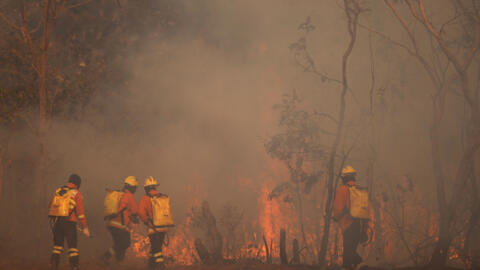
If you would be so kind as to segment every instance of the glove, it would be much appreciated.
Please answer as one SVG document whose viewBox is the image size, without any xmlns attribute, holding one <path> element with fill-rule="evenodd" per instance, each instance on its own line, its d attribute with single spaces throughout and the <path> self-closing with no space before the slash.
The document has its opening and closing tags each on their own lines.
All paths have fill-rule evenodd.
<svg viewBox="0 0 480 270">
<path fill-rule="evenodd" d="M 86 237 L 90 237 L 91 236 L 89 230 L 87 226 L 86 228 L 84 228 L 82 232 L 83 232 L 83 233 Z"/>
</svg>

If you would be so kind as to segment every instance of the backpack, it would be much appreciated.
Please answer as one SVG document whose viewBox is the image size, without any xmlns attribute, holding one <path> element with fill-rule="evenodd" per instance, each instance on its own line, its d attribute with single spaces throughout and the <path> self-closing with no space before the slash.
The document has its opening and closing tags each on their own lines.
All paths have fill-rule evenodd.
<svg viewBox="0 0 480 270">
<path fill-rule="evenodd" d="M 118 208 L 122 197 L 124 193 L 120 191 L 111 190 L 107 189 L 107 194 L 104 201 L 104 217 L 106 218 L 113 217 L 119 214 L 119 210 Z"/>
<path fill-rule="evenodd" d="M 49 208 L 49 212 L 48 217 L 66 217 L 70 216 L 71 212 L 74 208 L 73 199 L 77 193 L 77 190 L 66 187 L 62 187 L 57 189 L 50 203 Z"/>
<path fill-rule="evenodd" d="M 172 217 L 170 207 L 170 199 L 168 196 L 159 194 L 151 197 L 152 210 L 153 216 L 152 221 L 154 228 L 163 228 L 174 227 L 174 223 Z"/>
<path fill-rule="evenodd" d="M 355 218 L 362 219 L 369 219 L 370 217 L 369 208 L 369 204 L 368 191 L 365 189 L 354 186 L 349 186 L 350 202 L 350 215 Z"/>
</svg>

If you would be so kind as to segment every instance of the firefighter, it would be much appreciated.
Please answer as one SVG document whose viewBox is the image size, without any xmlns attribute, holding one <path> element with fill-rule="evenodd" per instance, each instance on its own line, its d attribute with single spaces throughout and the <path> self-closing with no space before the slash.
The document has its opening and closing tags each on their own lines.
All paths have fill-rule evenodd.
<svg viewBox="0 0 480 270">
<path fill-rule="evenodd" d="M 82 231 L 85 236 L 90 237 L 90 233 L 87 224 L 84 209 L 82 194 L 79 190 L 81 183 L 81 179 L 77 174 L 73 174 L 69 177 L 67 185 L 61 187 L 56 190 L 54 198 L 50 203 L 49 208 L 49 214 L 52 225 L 53 239 L 54 244 L 51 259 L 51 269 L 54 270 L 58 269 L 59 262 L 61 253 L 64 249 L 64 241 L 66 240 L 68 247 L 68 256 L 71 269 L 75 270 L 79 269 L 79 251 L 77 248 L 77 220 L 81 225 Z M 61 214 L 62 210 L 59 206 L 63 198 L 66 203 L 64 214 Z M 60 200 L 55 200 L 57 198 Z"/>
<path fill-rule="evenodd" d="M 161 214 L 168 220 L 165 224 L 173 225 L 173 221 L 171 220 L 168 196 L 160 193 L 155 189 L 158 185 L 157 181 L 151 176 L 145 180 L 144 185 L 145 195 L 141 199 L 139 205 L 139 215 L 141 219 L 146 225 L 148 228 L 148 233 L 151 245 L 151 247 L 148 264 L 149 269 L 164 269 L 164 257 L 162 253 L 162 248 L 166 234 L 167 229 L 169 225 L 163 226 L 158 226 L 154 225 L 155 214 L 153 210 L 152 203 L 154 198 L 160 198 L 167 199 L 166 210 L 167 211 Z"/>
<path fill-rule="evenodd" d="M 343 233 L 343 269 L 361 269 L 367 266 L 357 252 L 357 247 L 364 239 L 364 233 L 362 227 L 363 225 L 361 220 L 357 218 L 353 218 L 350 213 L 350 194 L 349 187 L 356 186 L 356 171 L 352 166 L 347 166 L 341 170 L 341 178 L 343 183 L 337 190 L 334 202 L 333 215 L 334 220 L 336 220 L 341 228 Z"/>
<path fill-rule="evenodd" d="M 116 215 L 106 218 L 107 224 L 107 228 L 111 233 L 113 241 L 113 247 L 106 251 L 101 258 L 104 264 L 109 264 L 111 257 L 114 256 L 117 262 L 123 261 L 125 254 L 131 243 L 130 238 L 130 234 L 133 224 L 137 224 L 139 222 L 138 215 L 138 205 L 133 195 L 136 191 L 138 184 L 137 179 L 133 176 L 128 176 L 124 181 L 124 187 L 122 191 L 123 193 L 120 199 L 118 206 L 119 211 Z"/>
</svg>

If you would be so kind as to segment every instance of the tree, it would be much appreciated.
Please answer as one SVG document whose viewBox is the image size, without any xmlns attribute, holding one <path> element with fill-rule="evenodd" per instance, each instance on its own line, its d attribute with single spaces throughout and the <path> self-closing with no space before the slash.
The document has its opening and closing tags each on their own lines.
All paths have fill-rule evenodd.
<svg viewBox="0 0 480 270">
<path fill-rule="evenodd" d="M 427 42 L 433 55 L 429 55 L 422 50 L 422 41 L 417 35 L 414 26 L 408 24 L 407 15 L 402 15 L 398 4 L 385 0 L 386 4 L 407 35 L 410 46 L 396 41 L 386 35 L 375 30 L 369 29 L 371 31 L 378 34 L 404 50 L 418 62 L 426 72 L 435 90 L 432 97 L 433 113 L 430 135 L 433 173 L 435 177 L 437 201 L 440 217 L 439 226 L 440 224 L 439 240 L 436 245 L 430 262 L 432 266 L 439 267 L 445 265 L 451 243 L 455 235 L 454 230 L 455 222 L 458 222 L 458 208 L 463 204 L 462 195 L 469 180 L 475 191 L 475 174 L 472 169 L 477 151 L 480 146 L 480 137 L 478 132 L 479 122 L 478 88 L 473 85 L 470 74 L 476 68 L 472 68 L 472 62 L 476 55 L 480 41 L 480 33 L 479 14 L 475 1 L 471 1 L 468 8 L 463 1 L 454 1 L 452 8 L 454 12 L 452 19 L 446 21 L 438 27 L 434 25 L 423 1 L 421 0 L 415 2 L 407 0 L 401 2 L 405 5 L 410 18 L 418 22 L 428 36 Z M 452 181 L 448 181 L 441 150 L 442 122 L 445 114 L 446 98 L 451 88 L 459 88 L 469 111 L 471 127 L 464 153 L 457 167 L 457 173 Z M 447 192 L 446 182 L 455 183 L 454 187 L 449 200 Z M 453 75 L 449 70 L 453 66 Z M 452 31 L 445 31 L 448 27 Z M 479 195 L 473 195 L 476 199 Z M 458 87 L 454 85 L 458 82 Z"/>
<path fill-rule="evenodd" d="M 295 51 L 295 59 L 297 63 L 304 71 L 312 73 L 321 78 L 322 82 L 331 82 L 341 84 L 341 89 L 339 99 L 338 116 L 334 117 L 325 113 L 320 113 L 319 115 L 332 121 L 336 130 L 331 132 L 320 129 L 324 134 L 332 135 L 332 140 L 331 145 L 327 147 L 323 146 L 322 153 L 324 157 L 326 172 L 326 196 L 324 208 L 324 222 L 323 231 L 319 245 L 318 262 L 321 266 L 326 264 L 326 258 L 329 241 L 330 229 L 334 195 L 340 174 L 340 170 L 352 149 L 351 147 L 337 162 L 339 157 L 338 153 L 341 146 L 345 147 L 345 143 L 342 144 L 345 134 L 345 127 L 346 99 L 347 93 L 351 91 L 348 82 L 348 78 L 347 71 L 349 58 L 353 50 L 357 37 L 357 27 L 359 15 L 364 11 L 360 5 L 359 1 L 351 0 L 344 0 L 344 9 L 347 19 L 347 27 L 349 38 L 349 42 L 343 55 L 341 63 L 342 79 L 340 80 L 331 77 L 324 73 L 318 71 L 314 61 L 307 51 L 306 35 L 316 28 L 312 25 L 309 18 L 298 27 L 305 31 L 305 36 L 300 39 L 289 47 Z M 317 130 L 316 136 L 320 138 Z"/>
<path fill-rule="evenodd" d="M 284 95 L 283 103 L 275 106 L 280 110 L 280 118 L 279 125 L 283 130 L 269 139 L 265 146 L 267 153 L 273 157 L 282 161 L 289 170 L 290 177 L 288 182 L 281 183 L 272 190 L 268 199 L 280 199 L 284 202 L 293 204 L 297 210 L 298 216 L 298 223 L 303 243 L 312 258 L 314 257 L 312 247 L 308 245 L 305 229 L 305 196 L 310 193 L 313 187 L 318 181 L 324 171 L 316 169 L 326 158 L 327 148 L 323 140 L 322 135 L 333 135 L 326 130 L 322 126 L 325 120 L 331 121 L 327 114 L 308 111 L 300 107 L 301 101 L 295 90 L 290 95 Z"/>
<path fill-rule="evenodd" d="M 338 121 L 336 135 L 329 154 L 327 181 L 327 202 L 325 206 L 326 217 L 321 244 L 319 256 L 319 261 L 320 265 L 325 265 L 326 261 L 326 254 L 328 245 L 331 219 L 333 208 L 333 203 L 335 191 L 334 186 L 335 181 L 339 176 L 336 165 L 336 156 L 341 139 L 342 139 L 345 122 L 346 100 L 346 95 L 349 88 L 348 79 L 348 61 L 354 47 L 357 37 L 358 18 L 363 10 L 360 6 L 359 2 L 354 0 L 344 0 L 344 7 L 347 18 L 347 27 L 350 39 L 347 48 L 344 53 L 342 59 L 342 90 L 340 94 L 340 105 L 338 115 Z"/>
<path fill-rule="evenodd" d="M 34 174 L 34 197 L 40 205 L 46 193 L 44 182 L 45 172 L 47 165 L 46 141 L 50 121 L 56 102 L 57 95 L 64 90 L 61 85 L 63 78 L 58 66 L 56 70 L 49 62 L 53 45 L 53 39 L 56 33 L 55 23 L 70 10 L 86 5 L 91 0 L 83 1 L 55 1 L 49 0 L 29 1 L 8 1 L 0 11 L 0 20 L 10 28 L 7 45 L 15 45 L 4 48 L 9 52 L 11 56 L 5 56 L 9 61 L 11 69 L 7 70 L 11 79 L 7 89 L 1 89 L 4 93 L 2 100 L 6 105 L 5 110 L 10 112 L 4 120 L 8 119 L 10 123 L 14 121 L 14 116 L 19 113 L 31 129 L 38 141 L 38 148 L 37 161 L 33 168 Z M 33 105 L 37 107 L 37 113 L 33 121 L 29 120 L 22 110 Z M 22 80 L 26 80 L 26 84 L 18 83 L 14 80 Z M 36 238 L 40 237 L 40 233 L 36 232 Z M 22 91 L 16 92 L 18 86 Z M 11 12 L 3 12 L 7 9 Z M 34 217 L 36 212 L 33 212 Z"/>
<path fill-rule="evenodd" d="M 93 107 L 91 102 L 94 97 L 100 97 L 96 100 L 106 101 L 118 89 L 125 89 L 124 84 L 129 78 L 125 73 L 126 68 L 123 62 L 131 51 L 143 46 L 144 39 L 139 36 L 159 40 L 174 27 L 173 21 L 176 17 L 176 5 L 169 1 L 137 1 L 85 0 L 66 1 L 40 0 L 5 0 L 0 6 L 0 61 L 4 64 L 0 71 L 0 149 L 10 149 L 12 145 L 26 143 L 16 136 L 7 136 L 14 130 L 29 137 L 27 141 L 31 144 L 31 150 L 20 157 L 11 155 L 12 151 L 3 151 L 1 164 L 11 164 L 4 170 L 3 176 L 7 176 L 10 181 L 4 181 L 0 173 L 0 190 L 10 190 L 0 194 L 11 197 L 10 201 L 16 201 L 19 196 L 10 193 L 22 184 L 34 191 L 29 198 L 35 204 L 44 205 L 47 198 L 47 178 L 55 174 L 57 158 L 48 151 L 51 136 L 55 136 L 57 131 L 52 129 L 54 120 L 67 120 L 82 121 L 87 110 L 93 111 L 102 109 L 102 104 Z M 13 203 L 4 211 L 13 211 L 8 223 L 15 230 L 23 215 L 43 215 L 44 208 L 18 212 L 15 207 L 18 203 Z M 45 224 L 34 228 L 48 228 Z M 151 35 L 150 30 L 155 29 L 155 35 Z M 41 234 L 35 231 L 36 238 Z M 20 184 L 17 179 L 26 182 Z"/>
</svg>

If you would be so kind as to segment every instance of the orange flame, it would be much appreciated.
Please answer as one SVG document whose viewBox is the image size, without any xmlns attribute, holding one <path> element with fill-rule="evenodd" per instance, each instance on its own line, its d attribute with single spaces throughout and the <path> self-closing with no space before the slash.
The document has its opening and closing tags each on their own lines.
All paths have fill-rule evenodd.
<svg viewBox="0 0 480 270">
<path fill-rule="evenodd" d="M 132 233 L 133 249 L 136 258 L 147 258 L 149 253 L 150 243 L 149 238 L 135 232 Z"/>
</svg>

